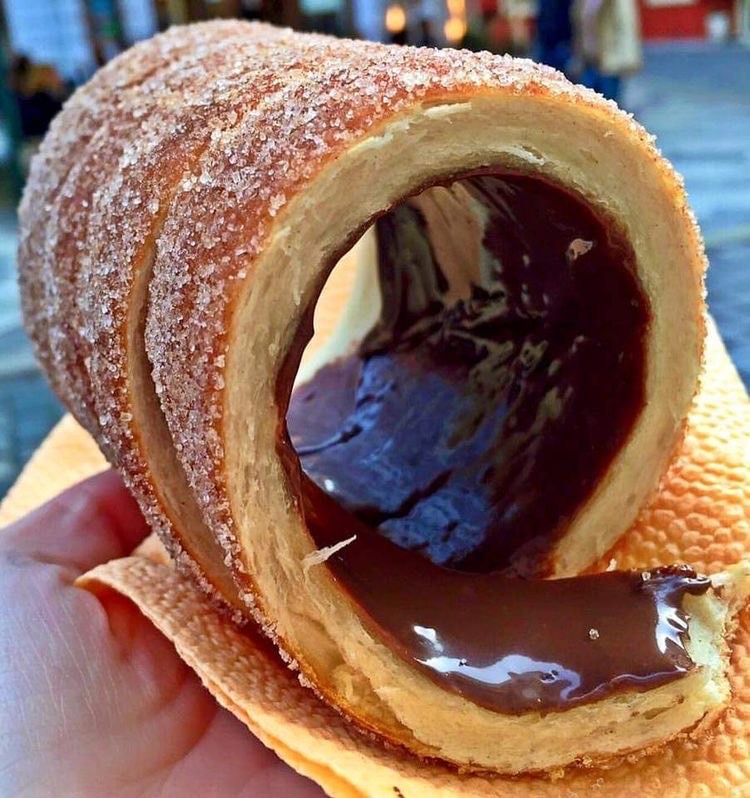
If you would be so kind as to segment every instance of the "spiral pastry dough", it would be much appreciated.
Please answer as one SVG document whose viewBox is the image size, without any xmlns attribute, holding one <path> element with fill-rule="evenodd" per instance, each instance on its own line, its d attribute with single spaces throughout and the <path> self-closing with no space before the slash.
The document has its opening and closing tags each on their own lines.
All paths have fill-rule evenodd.
<svg viewBox="0 0 750 798">
<path fill-rule="evenodd" d="M 704 252 L 681 182 L 642 129 L 615 106 L 542 65 L 486 54 L 393 47 L 300 34 L 259 24 L 213 22 L 169 31 L 135 47 L 106 66 L 66 104 L 35 158 L 21 209 L 21 282 L 27 326 L 52 386 L 120 471 L 172 557 L 238 623 L 258 623 L 305 683 L 359 727 L 421 756 L 504 774 L 540 770 L 647 750 L 681 733 L 700 734 L 728 702 L 727 643 L 747 580 L 743 567 L 708 579 L 685 567 L 580 575 L 613 545 L 655 489 L 681 439 L 700 371 L 704 334 Z M 354 284 L 328 344 L 299 364 L 313 330 L 314 306 L 332 269 L 349 252 Z"/>
</svg>

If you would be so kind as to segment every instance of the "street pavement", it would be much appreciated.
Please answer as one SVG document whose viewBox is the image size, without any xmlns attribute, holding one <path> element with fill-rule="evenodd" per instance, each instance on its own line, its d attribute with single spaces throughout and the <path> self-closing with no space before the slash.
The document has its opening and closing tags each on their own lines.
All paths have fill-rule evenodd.
<svg viewBox="0 0 750 798">
<path fill-rule="evenodd" d="M 658 146 L 684 177 L 691 204 L 699 220 L 705 238 L 710 265 L 707 279 L 709 307 L 746 385 L 750 385 L 750 49 L 737 45 L 671 44 L 650 48 L 647 54 L 646 69 L 630 81 L 625 96 L 625 104 L 656 137 Z"/>
<path fill-rule="evenodd" d="M 750 50 L 736 45 L 687 44 L 656 45 L 647 49 L 644 71 L 629 80 L 622 103 L 654 134 L 663 153 L 684 176 L 692 205 L 704 231 L 711 266 L 708 278 L 709 306 L 746 385 L 750 384 Z M 63 411 L 36 367 L 30 347 L 20 327 L 20 314 L 15 277 L 16 224 L 13 212 L 0 210 L 0 498 L 6 491 L 22 466 Z"/>
</svg>

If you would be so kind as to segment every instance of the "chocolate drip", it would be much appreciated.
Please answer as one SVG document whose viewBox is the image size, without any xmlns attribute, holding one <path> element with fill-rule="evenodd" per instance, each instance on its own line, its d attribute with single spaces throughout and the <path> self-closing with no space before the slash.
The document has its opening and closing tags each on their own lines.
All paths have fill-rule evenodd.
<svg viewBox="0 0 750 798">
<path fill-rule="evenodd" d="M 297 473 L 306 522 L 318 547 L 357 535 L 357 539 L 325 564 L 392 648 L 440 684 L 484 706 L 508 712 L 561 709 L 627 688 L 644 689 L 672 680 L 693 667 L 685 648 L 687 617 L 681 605 L 685 593 L 704 593 L 709 583 L 688 570 L 660 569 L 645 580 L 637 573 L 612 573 L 555 581 L 530 581 L 517 577 L 544 574 L 549 549 L 594 490 L 633 427 L 644 398 L 644 340 L 651 316 L 635 274 L 632 251 L 623 236 L 577 197 L 536 177 L 476 173 L 413 196 L 376 222 L 383 315 L 355 353 L 324 367 L 293 395 L 286 421 L 304 473 Z"/>
<path fill-rule="evenodd" d="M 397 546 L 343 509 L 304 475 L 302 489 L 306 520 L 319 546 L 330 545 L 355 535 L 357 539 L 329 558 L 325 564 L 379 635 L 397 653 L 440 685 L 486 708 L 511 713 L 561 710 L 602 698 L 622 690 L 645 690 L 670 682 L 694 666 L 685 648 L 688 620 L 682 604 L 685 594 L 701 595 L 709 588 L 710 581 L 688 568 L 663 568 L 647 573 L 617 571 L 559 580 L 528 580 L 495 574 L 472 574 L 439 567 L 423 557 Z"/>
</svg>

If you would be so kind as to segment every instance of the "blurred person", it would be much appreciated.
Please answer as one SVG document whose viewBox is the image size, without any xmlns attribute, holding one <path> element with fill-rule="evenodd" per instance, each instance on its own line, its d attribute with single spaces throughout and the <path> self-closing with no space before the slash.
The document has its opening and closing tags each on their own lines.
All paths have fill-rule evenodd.
<svg viewBox="0 0 750 798">
<path fill-rule="evenodd" d="M 529 0 L 502 0 L 498 5 L 499 10 L 490 24 L 490 36 L 495 44 L 494 52 L 507 52 L 513 55 L 523 57 L 533 57 L 532 49 L 535 44 L 532 38 L 532 28 L 531 23 L 536 15 L 536 9 Z"/>
<path fill-rule="evenodd" d="M 576 32 L 576 48 L 581 58 L 580 82 L 608 98 L 619 103 L 623 77 L 639 71 L 642 65 L 642 53 L 639 16 L 636 0 L 577 0 L 574 13 Z"/>
<path fill-rule="evenodd" d="M 8 73 L 8 84 L 18 108 L 22 132 L 25 138 L 43 137 L 51 121 L 61 108 L 67 92 L 64 82 L 55 68 L 50 65 L 32 62 L 26 55 L 19 54 L 12 59 Z"/>
<path fill-rule="evenodd" d="M 428 47 L 436 47 L 440 44 L 434 33 L 433 21 L 428 17 L 425 16 L 420 19 L 419 24 L 419 36 L 418 45 Z"/>
<path fill-rule="evenodd" d="M 535 60 L 553 67 L 564 73 L 568 73 L 573 53 L 573 27 L 571 11 L 572 7 L 572 0 L 539 0 L 537 16 L 537 23 L 536 42 L 533 54 Z"/>
<path fill-rule="evenodd" d="M 240 18 L 253 21 L 257 21 L 263 19 L 263 7 L 262 0 L 241 0 L 240 5 Z"/>
</svg>

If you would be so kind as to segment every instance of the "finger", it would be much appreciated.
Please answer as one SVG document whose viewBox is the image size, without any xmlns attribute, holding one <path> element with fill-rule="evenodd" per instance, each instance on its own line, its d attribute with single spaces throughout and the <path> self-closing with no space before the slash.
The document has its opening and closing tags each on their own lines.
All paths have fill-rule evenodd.
<svg viewBox="0 0 750 798">
<path fill-rule="evenodd" d="M 318 786 L 294 771 L 277 757 L 275 753 L 254 737 L 247 727 L 224 709 L 217 708 L 214 716 L 188 754 L 177 763 L 163 785 L 165 795 L 193 795 L 280 796 L 287 798 L 321 798 L 324 794 Z M 220 777 L 211 764 L 222 761 Z"/>
<path fill-rule="evenodd" d="M 79 483 L 0 532 L 0 551 L 7 556 L 15 556 L 62 565 L 80 574 L 103 562 L 129 554 L 148 533 L 149 529 L 135 501 L 128 492 L 117 473 L 110 470 Z"/>
</svg>

